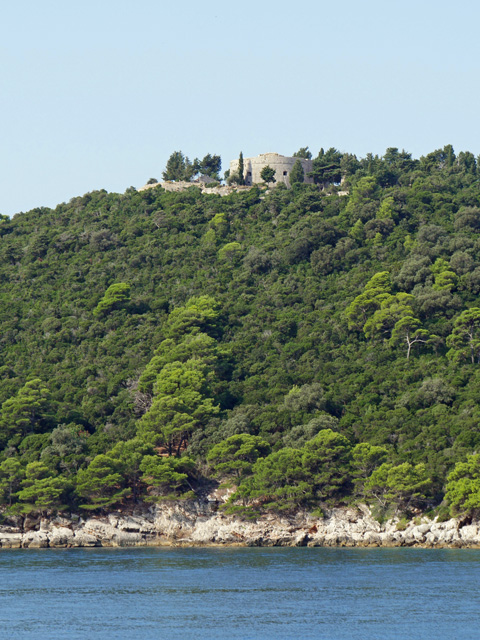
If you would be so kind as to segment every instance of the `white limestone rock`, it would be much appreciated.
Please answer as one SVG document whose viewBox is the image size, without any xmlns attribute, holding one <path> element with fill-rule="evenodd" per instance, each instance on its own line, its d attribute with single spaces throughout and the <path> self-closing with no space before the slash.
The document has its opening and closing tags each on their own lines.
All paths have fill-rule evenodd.
<svg viewBox="0 0 480 640">
<path fill-rule="evenodd" d="M 438 538 L 436 534 L 430 531 L 425 535 L 425 543 L 429 545 L 430 546 L 435 546 L 438 542 Z"/>
<path fill-rule="evenodd" d="M 476 524 L 472 524 L 460 528 L 459 531 L 460 538 L 470 543 L 478 543 L 480 542 L 478 526 Z"/>
<path fill-rule="evenodd" d="M 417 526 L 417 531 L 424 535 L 428 532 L 429 532 L 432 525 L 432 523 L 430 522 L 428 523 L 421 524 Z"/>
<path fill-rule="evenodd" d="M 303 512 L 288 518 L 268 514 L 255 521 L 244 521 L 211 508 L 207 502 L 191 501 L 187 503 L 164 503 L 128 514 L 116 512 L 104 517 L 90 516 L 84 520 L 78 516 L 35 519 L 29 517 L 26 530 L 22 528 L 23 520 L 10 526 L 0 526 L 0 545 L 5 548 L 25 546 L 29 548 L 83 546 L 194 545 L 297 546 L 448 546 L 455 547 L 480 545 L 480 526 L 478 522 L 463 526 L 455 518 L 446 522 L 424 521 L 420 524 L 409 523 L 404 531 L 397 530 L 397 520 L 393 519 L 380 525 L 365 506 L 333 509 L 327 513 L 325 518 L 315 518 Z"/>
<path fill-rule="evenodd" d="M 135 546 L 140 546 L 143 542 L 143 536 L 139 533 L 124 531 L 117 531 L 113 536 L 111 540 L 112 546 L 124 547 Z"/>
<path fill-rule="evenodd" d="M 114 537 L 118 530 L 107 521 L 91 518 L 86 520 L 81 529 L 85 533 L 95 537 L 103 543 L 107 543 L 113 540 Z"/>
<path fill-rule="evenodd" d="M 81 530 L 75 532 L 72 542 L 72 547 L 91 547 L 102 546 L 100 541 L 97 537 L 86 532 Z"/>
<path fill-rule="evenodd" d="M 416 541 L 420 543 L 425 541 L 425 536 L 420 526 L 418 526 L 413 528 L 410 532 L 410 536 L 412 536 Z"/>
<path fill-rule="evenodd" d="M 138 533 L 156 533 L 156 528 L 153 519 L 147 519 L 146 517 L 134 516 L 122 518 L 117 518 L 115 525 L 110 519 L 110 524 L 122 531 Z"/>
<path fill-rule="evenodd" d="M 452 528 L 452 529 L 443 530 L 439 532 L 437 537 L 438 539 L 438 543 L 444 545 L 448 545 L 454 542 L 459 540 L 458 530 Z"/>
<path fill-rule="evenodd" d="M 15 548 L 22 548 L 22 543 L 23 535 L 20 533 L 4 532 L 0 532 L 0 544 L 1 548 L 6 548 L 10 549 Z"/>
<path fill-rule="evenodd" d="M 50 547 L 67 547 L 73 545 L 74 533 L 71 529 L 61 526 L 59 527 L 52 527 L 49 533 L 48 538 Z"/>
<path fill-rule="evenodd" d="M 48 536 L 47 532 L 43 531 L 29 531 L 23 536 L 22 543 L 23 548 L 46 548 L 49 546 L 48 542 Z"/>
<path fill-rule="evenodd" d="M 382 546 L 389 547 L 395 547 L 402 546 L 403 542 L 402 536 L 396 535 L 392 532 L 384 532 L 380 534 L 379 533 L 382 545 Z"/>
</svg>

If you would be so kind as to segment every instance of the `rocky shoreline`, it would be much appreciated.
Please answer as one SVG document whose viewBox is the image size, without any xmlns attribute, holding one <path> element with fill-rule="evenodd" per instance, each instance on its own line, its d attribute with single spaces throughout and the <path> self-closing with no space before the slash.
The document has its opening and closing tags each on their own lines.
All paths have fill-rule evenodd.
<svg viewBox="0 0 480 640">
<path fill-rule="evenodd" d="M 480 522 L 467 522 L 456 519 L 440 522 L 423 517 L 402 526 L 395 519 L 379 525 L 366 506 L 332 509 L 321 519 L 301 512 L 292 518 L 268 515 L 251 522 L 223 514 L 207 503 L 193 502 L 166 504 L 135 509 L 129 513 L 118 511 L 105 516 L 82 517 L 75 514 L 36 519 L 29 516 L 17 522 L 0 525 L 0 545 L 2 549 L 27 548 L 121 547 L 144 546 L 261 546 L 394 547 L 405 546 L 439 548 L 480 548 Z"/>
</svg>

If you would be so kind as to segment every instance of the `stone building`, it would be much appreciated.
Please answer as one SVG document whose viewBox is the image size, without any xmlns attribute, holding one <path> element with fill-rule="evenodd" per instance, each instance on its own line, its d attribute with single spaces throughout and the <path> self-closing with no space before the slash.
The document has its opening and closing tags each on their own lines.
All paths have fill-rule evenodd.
<svg viewBox="0 0 480 640">
<path fill-rule="evenodd" d="M 263 182 L 260 174 L 263 168 L 268 166 L 275 170 L 275 177 L 276 183 L 284 183 L 288 187 L 290 186 L 289 177 L 291 171 L 297 160 L 300 160 L 304 170 L 305 179 L 305 183 L 313 183 L 313 179 L 308 177 L 308 173 L 313 170 L 312 160 L 308 160 L 294 157 L 286 157 L 276 153 L 266 153 L 253 158 L 244 158 L 244 175 L 245 185 L 250 186 L 254 184 Z M 230 162 L 230 174 L 238 173 L 238 166 L 239 162 L 238 159 Z"/>
</svg>

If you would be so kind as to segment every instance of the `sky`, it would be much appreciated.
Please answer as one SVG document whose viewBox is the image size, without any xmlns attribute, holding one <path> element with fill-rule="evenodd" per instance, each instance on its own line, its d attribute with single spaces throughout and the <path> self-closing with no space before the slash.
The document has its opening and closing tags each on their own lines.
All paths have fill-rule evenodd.
<svg viewBox="0 0 480 640">
<path fill-rule="evenodd" d="M 480 100 L 480 64 L 478 31 L 480 4 L 473 0 L 459 0 L 455 3 L 438 0 L 375 0 L 328 2 L 321 0 L 245 0 L 230 3 L 152 0 L 15 0 L 0 9 L 0 213 L 10 215 L 40 206 L 52 206 L 98 188 L 123 193 L 129 186 L 141 187 L 151 176 L 160 180 L 170 153 L 179 149 L 191 159 L 211 153 L 222 156 L 223 170 L 243 151 L 245 158 L 272 151 L 288 155 L 307 145 L 315 156 L 321 148 L 332 147 L 362 156 L 369 152 L 382 155 L 388 147 L 399 147 L 418 157 L 451 143 L 456 151 L 480 152 L 480 128 L 477 123 Z"/>
</svg>

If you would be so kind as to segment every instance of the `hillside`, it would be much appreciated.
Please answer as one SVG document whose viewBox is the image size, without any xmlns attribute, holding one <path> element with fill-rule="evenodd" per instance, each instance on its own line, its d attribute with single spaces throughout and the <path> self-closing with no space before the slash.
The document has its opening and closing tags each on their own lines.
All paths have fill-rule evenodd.
<svg viewBox="0 0 480 640">
<path fill-rule="evenodd" d="M 98 509 L 137 500 L 186 497 L 216 477 L 240 487 L 230 510 L 318 510 L 322 505 L 367 499 L 380 510 L 396 509 L 409 514 L 447 504 L 440 508 L 471 512 L 478 508 L 480 462 L 475 453 L 480 443 L 479 378 L 480 344 L 480 185 L 476 159 L 467 151 L 456 156 L 450 146 L 417 160 L 393 148 L 382 157 L 357 158 L 331 150 L 313 162 L 317 185 L 279 186 L 269 191 L 256 188 L 224 197 L 203 194 L 196 188 L 169 194 L 160 187 L 120 194 L 97 191 L 50 209 L 40 208 L 0 221 L 0 276 L 2 296 L 0 311 L 0 500 L 9 513 L 75 507 Z M 338 175 L 344 177 L 339 196 Z"/>
</svg>

